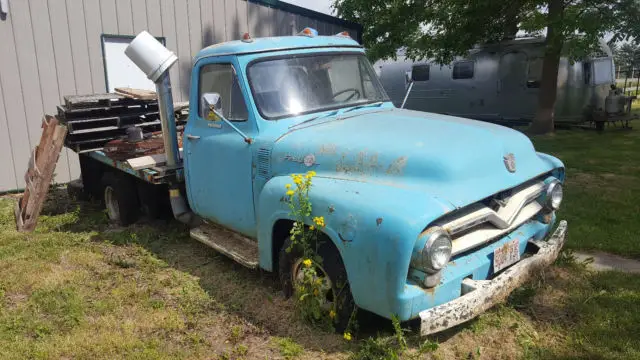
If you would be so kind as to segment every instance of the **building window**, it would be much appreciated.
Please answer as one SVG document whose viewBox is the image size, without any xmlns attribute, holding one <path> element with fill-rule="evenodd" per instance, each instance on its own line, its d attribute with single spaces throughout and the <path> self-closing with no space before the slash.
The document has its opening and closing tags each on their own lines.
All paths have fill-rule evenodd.
<svg viewBox="0 0 640 360">
<path fill-rule="evenodd" d="M 411 77 L 413 81 L 425 81 L 429 80 L 430 72 L 430 65 L 414 65 L 412 68 Z"/>
<path fill-rule="evenodd" d="M 453 71 L 452 76 L 453 79 L 469 79 L 473 78 L 474 74 L 474 68 L 475 62 L 467 60 L 468 61 L 460 61 L 455 63 L 453 67 Z"/>
</svg>

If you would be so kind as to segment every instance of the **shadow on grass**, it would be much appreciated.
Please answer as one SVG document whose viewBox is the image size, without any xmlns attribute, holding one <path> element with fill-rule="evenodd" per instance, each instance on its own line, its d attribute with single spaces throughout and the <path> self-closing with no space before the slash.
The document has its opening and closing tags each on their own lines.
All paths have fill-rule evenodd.
<svg viewBox="0 0 640 360">
<path fill-rule="evenodd" d="M 280 290 L 277 274 L 248 269 L 205 245 L 191 239 L 186 226 L 174 220 L 148 220 L 142 219 L 137 223 L 125 228 L 115 226 L 109 223 L 99 203 L 82 201 L 70 203 L 68 207 L 64 201 L 60 201 L 63 210 L 56 210 L 54 204 L 42 214 L 46 216 L 60 214 L 73 214 L 77 217 L 52 230 L 75 232 L 93 232 L 92 242 L 107 243 L 116 246 L 140 246 L 172 268 L 196 277 L 200 285 L 215 303 L 222 305 L 221 308 L 242 318 L 251 324 L 267 330 L 272 336 L 289 337 L 307 349 L 322 351 L 327 353 L 342 352 L 354 348 L 351 344 L 344 341 L 341 334 L 330 333 L 314 328 L 299 320 L 293 301 L 285 300 Z M 360 337 L 374 336 L 378 332 L 387 332 L 392 330 L 391 322 L 376 315 L 359 311 Z M 118 259 L 119 263 L 131 266 L 132 262 L 125 259 Z M 45 223 L 44 231 L 48 230 Z"/>
</svg>

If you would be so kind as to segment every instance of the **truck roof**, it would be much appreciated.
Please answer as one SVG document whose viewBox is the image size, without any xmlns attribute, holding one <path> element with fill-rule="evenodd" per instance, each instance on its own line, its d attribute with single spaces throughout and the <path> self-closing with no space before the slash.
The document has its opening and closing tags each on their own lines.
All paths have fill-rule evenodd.
<svg viewBox="0 0 640 360">
<path fill-rule="evenodd" d="M 315 36 L 311 37 L 302 35 L 295 35 L 291 36 L 254 38 L 250 42 L 242 40 L 238 40 L 220 43 L 209 46 L 201 50 L 196 56 L 196 60 L 203 57 L 227 55 L 234 55 L 282 50 L 286 50 L 302 48 L 342 47 L 358 48 L 362 48 L 359 43 L 347 36 Z"/>
</svg>

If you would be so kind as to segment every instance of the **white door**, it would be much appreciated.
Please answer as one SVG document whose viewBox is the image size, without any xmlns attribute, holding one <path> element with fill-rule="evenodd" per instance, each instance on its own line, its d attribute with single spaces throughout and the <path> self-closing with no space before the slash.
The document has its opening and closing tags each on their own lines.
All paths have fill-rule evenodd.
<svg viewBox="0 0 640 360">
<path fill-rule="evenodd" d="M 151 90 L 155 91 L 155 86 L 153 82 L 147 78 L 145 74 L 125 55 L 124 51 L 134 37 L 132 36 L 103 35 L 102 40 L 106 82 L 108 92 L 114 92 L 116 87 L 125 87 L 139 89 Z"/>
</svg>

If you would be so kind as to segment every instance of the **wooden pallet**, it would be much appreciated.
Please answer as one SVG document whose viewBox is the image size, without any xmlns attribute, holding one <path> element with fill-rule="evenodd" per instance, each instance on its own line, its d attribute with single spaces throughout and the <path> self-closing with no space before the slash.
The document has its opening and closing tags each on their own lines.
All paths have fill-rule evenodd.
<svg viewBox="0 0 640 360">
<path fill-rule="evenodd" d="M 60 124 L 57 118 L 46 114 L 41 124 L 43 129 L 40 141 L 36 148 L 33 151 L 25 177 L 26 186 L 23 194 L 17 203 L 15 209 L 15 214 L 17 229 L 24 232 L 30 232 L 34 230 L 36 226 L 38 217 L 42 209 L 50 185 L 52 180 L 56 164 L 66 136 L 67 130 L 66 126 Z"/>
</svg>

